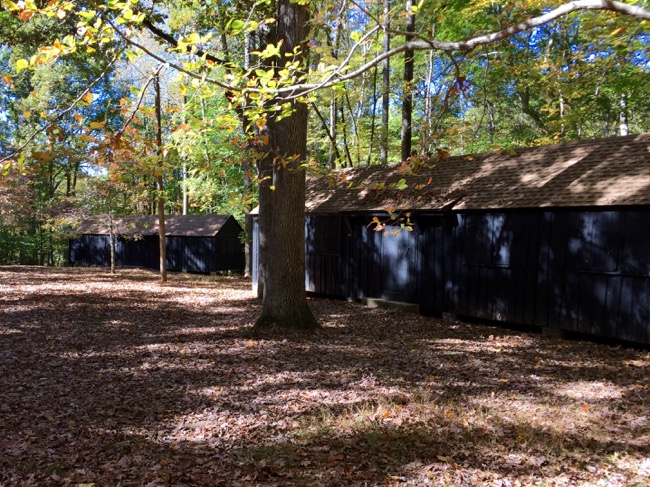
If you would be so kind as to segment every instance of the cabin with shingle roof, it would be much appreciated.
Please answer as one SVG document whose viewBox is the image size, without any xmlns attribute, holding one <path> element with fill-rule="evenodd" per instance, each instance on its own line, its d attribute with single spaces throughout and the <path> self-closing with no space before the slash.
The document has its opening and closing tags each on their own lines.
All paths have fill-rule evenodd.
<svg viewBox="0 0 650 487">
<path fill-rule="evenodd" d="M 245 261 L 243 245 L 240 237 L 243 229 L 231 215 L 188 215 L 186 216 L 167 216 L 165 221 L 167 270 L 172 271 L 207 273 L 243 270 Z M 155 269 L 159 269 L 159 256 L 158 217 L 153 215 L 121 215 L 113 217 L 114 234 L 118 236 L 116 243 L 116 262 L 118 266 L 128 266 Z M 69 261 L 71 265 L 102 266 L 110 266 L 110 222 L 106 214 L 81 221 L 76 231 L 78 237 L 70 240 L 69 247 Z"/>
<path fill-rule="evenodd" d="M 650 137 L 650 133 L 598 140 L 577 141 L 508 152 L 451 157 L 384 167 L 375 166 L 344 169 L 324 178 L 308 179 L 306 209 L 306 290 L 319 295 L 360 300 L 373 298 L 417 304 L 422 313 L 499 321 L 602 336 L 650 344 Z M 388 225 L 378 232 L 376 219 Z"/>
</svg>

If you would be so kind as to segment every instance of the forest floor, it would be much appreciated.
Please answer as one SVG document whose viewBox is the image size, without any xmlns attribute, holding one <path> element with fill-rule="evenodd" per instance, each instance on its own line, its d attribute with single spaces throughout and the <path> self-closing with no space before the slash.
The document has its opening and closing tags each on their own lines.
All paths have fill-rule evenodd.
<svg viewBox="0 0 650 487">
<path fill-rule="evenodd" d="M 309 302 L 324 330 L 308 335 L 271 330 L 256 336 L 251 327 L 260 310 L 247 281 L 239 278 L 171 274 L 169 285 L 161 287 L 154 272 L 122 269 L 113 277 L 105 269 L 0 267 L 0 486 L 360 486 L 443 485 L 534 486 L 647 486 L 650 479 L 650 353 L 643 349 L 558 339 L 495 327 L 427 318 L 401 311 L 373 309 L 342 301 L 313 299 Z"/>
</svg>

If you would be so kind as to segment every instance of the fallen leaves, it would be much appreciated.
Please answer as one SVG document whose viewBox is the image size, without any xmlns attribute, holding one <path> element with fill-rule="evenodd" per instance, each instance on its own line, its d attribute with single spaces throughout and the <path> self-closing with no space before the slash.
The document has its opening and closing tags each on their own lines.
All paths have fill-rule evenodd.
<svg viewBox="0 0 650 487">
<path fill-rule="evenodd" d="M 100 269 L 0 268 L 0 485 L 48 485 L 93 486 L 114 485 L 183 486 L 216 485 L 494 485 L 575 484 L 642 485 L 649 471 L 647 441 L 650 434 L 648 391 L 649 355 L 645 352 L 579 342 L 559 342 L 503 329 L 437 320 L 337 301 L 311 300 L 311 304 L 325 331 L 309 336 L 275 330 L 253 336 L 250 327 L 260 309 L 245 280 L 173 274 L 170 285 L 161 289 L 153 272 L 130 270 L 113 277 Z"/>
</svg>

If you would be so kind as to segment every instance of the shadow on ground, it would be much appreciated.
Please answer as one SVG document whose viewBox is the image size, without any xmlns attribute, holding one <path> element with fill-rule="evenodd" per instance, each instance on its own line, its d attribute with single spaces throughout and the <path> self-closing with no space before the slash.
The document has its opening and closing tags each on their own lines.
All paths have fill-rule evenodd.
<svg viewBox="0 0 650 487">
<path fill-rule="evenodd" d="M 171 285 L 160 288 L 153 273 L 131 270 L 112 276 L 100 269 L 0 268 L 0 485 L 252 485 L 465 485 L 549 482 L 581 484 L 603 480 L 612 485 L 634 485 L 650 473 L 648 382 L 650 358 L 646 352 L 581 342 L 567 342 L 490 327 L 436 320 L 394 311 L 367 309 L 355 304 L 324 300 L 310 301 L 325 330 L 308 336 L 271 331 L 255 338 L 250 328 L 260 308 L 243 279 L 173 275 Z"/>
</svg>

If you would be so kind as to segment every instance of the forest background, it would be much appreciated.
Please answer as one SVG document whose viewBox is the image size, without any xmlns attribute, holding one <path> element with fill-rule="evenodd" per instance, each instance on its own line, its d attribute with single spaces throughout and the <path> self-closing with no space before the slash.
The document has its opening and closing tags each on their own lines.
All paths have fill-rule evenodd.
<svg viewBox="0 0 650 487">
<path fill-rule="evenodd" d="M 95 213 L 155 214 L 160 200 L 166 214 L 233 213 L 239 220 L 258 203 L 258 186 L 271 179 L 259 169 L 269 141 L 265 131 L 271 117 L 287 117 L 295 100 L 308 107 L 306 157 L 299 162 L 311 174 L 322 174 L 333 168 L 402 162 L 412 154 L 444 158 L 449 155 L 499 151 L 577 139 L 650 131 L 650 88 L 647 20 L 610 11 L 581 10 L 493 42 L 455 50 L 401 49 L 409 40 L 450 42 L 501 30 L 549 12 L 561 2 L 531 0 L 489 1 L 334 0 L 291 3 L 311 12 L 305 41 L 288 53 L 280 40 L 268 41 L 277 28 L 278 8 L 272 0 L 244 1 L 16 2 L 1 0 L 0 27 L 0 264 L 65 265 L 68 240 L 80 219 Z M 294 92 L 279 104 L 273 97 L 281 89 L 310 82 L 319 89 Z"/>
</svg>

